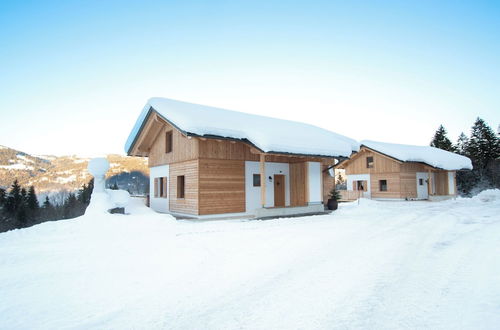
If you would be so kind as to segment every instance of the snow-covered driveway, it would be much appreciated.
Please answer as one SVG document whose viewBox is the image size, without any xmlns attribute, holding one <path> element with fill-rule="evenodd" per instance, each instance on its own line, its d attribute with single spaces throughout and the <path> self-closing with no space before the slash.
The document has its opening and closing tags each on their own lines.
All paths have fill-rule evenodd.
<svg viewBox="0 0 500 330">
<path fill-rule="evenodd" d="M 377 202 L 364 200 L 359 204 L 345 204 L 333 215 L 263 221 L 175 222 L 146 210 L 130 216 L 104 216 L 100 219 L 83 218 L 44 224 L 27 229 L 0 234 L 0 329 L 102 328 L 107 329 L 434 329 L 498 329 L 500 324 L 500 197 L 495 200 L 465 199 L 437 203 L 423 202 Z"/>
</svg>

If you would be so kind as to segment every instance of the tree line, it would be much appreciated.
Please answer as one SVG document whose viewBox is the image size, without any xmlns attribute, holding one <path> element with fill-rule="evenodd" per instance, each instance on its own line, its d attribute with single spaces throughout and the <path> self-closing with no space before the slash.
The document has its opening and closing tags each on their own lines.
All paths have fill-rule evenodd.
<svg viewBox="0 0 500 330">
<path fill-rule="evenodd" d="M 433 137 L 430 144 L 431 146 L 463 155 L 471 159 L 473 167 L 473 171 L 457 171 L 457 190 L 462 195 L 469 196 L 485 189 L 496 188 L 500 188 L 500 136 L 494 132 L 492 128 L 488 126 L 484 120 L 478 117 L 471 128 L 470 137 L 462 132 L 454 144 L 448 137 L 446 129 L 442 125 L 438 128 Z"/>
<path fill-rule="evenodd" d="M 27 189 L 19 184 L 17 180 L 13 182 L 9 189 L 0 188 L 0 232 L 18 228 L 24 228 L 47 221 L 75 218 L 84 214 L 86 208 L 89 204 L 93 188 L 93 179 L 91 179 L 88 184 L 84 184 L 77 192 L 69 194 L 62 204 L 55 204 L 51 203 L 48 195 L 40 206 L 34 186 L 29 186 Z"/>
</svg>

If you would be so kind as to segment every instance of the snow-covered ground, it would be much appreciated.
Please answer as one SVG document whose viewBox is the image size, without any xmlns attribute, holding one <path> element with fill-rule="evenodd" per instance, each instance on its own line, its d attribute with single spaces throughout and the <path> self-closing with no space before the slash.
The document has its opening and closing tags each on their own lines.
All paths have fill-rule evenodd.
<svg viewBox="0 0 500 330">
<path fill-rule="evenodd" d="M 330 329 L 498 329 L 500 324 L 500 197 L 497 191 L 478 198 L 439 202 L 377 202 L 363 199 L 360 203 L 343 204 L 333 215 L 262 221 L 218 221 L 206 222 L 172 221 L 169 216 L 156 214 L 136 204 L 131 210 L 132 216 L 108 215 L 97 218 L 86 216 L 73 220 L 47 223 L 30 228 L 0 234 L 0 329 L 89 329 Z"/>
</svg>

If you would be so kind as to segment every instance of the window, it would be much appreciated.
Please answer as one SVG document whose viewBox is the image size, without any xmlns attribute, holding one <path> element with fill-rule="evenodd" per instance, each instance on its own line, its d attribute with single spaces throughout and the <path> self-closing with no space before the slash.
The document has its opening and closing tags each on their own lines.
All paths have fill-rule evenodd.
<svg viewBox="0 0 500 330">
<path fill-rule="evenodd" d="M 366 164 L 367 168 L 373 168 L 374 166 L 374 164 L 373 157 L 367 157 L 366 160 Z"/>
<path fill-rule="evenodd" d="M 166 132 L 165 139 L 165 152 L 168 153 L 172 152 L 172 131 L 168 131 L 170 132 Z"/>
<path fill-rule="evenodd" d="M 356 181 L 357 185 L 356 190 L 362 191 L 366 191 L 366 181 Z"/>
<path fill-rule="evenodd" d="M 261 185 L 261 178 L 260 174 L 253 174 L 253 186 L 256 187 L 260 187 Z"/>
<path fill-rule="evenodd" d="M 177 176 L 177 198 L 185 198 L 185 176 Z"/>
<path fill-rule="evenodd" d="M 379 180 L 379 190 L 382 191 L 387 191 L 387 180 Z"/>
<path fill-rule="evenodd" d="M 168 184 L 168 179 L 169 178 L 165 177 L 154 178 L 154 197 L 157 198 L 167 198 Z"/>
<path fill-rule="evenodd" d="M 422 186 L 424 185 L 423 180 L 422 178 L 419 178 L 419 185 Z"/>
<path fill-rule="evenodd" d="M 160 178 L 159 179 L 159 197 L 163 198 L 167 198 L 167 193 L 168 189 L 167 182 L 167 177 L 162 177 Z"/>
</svg>

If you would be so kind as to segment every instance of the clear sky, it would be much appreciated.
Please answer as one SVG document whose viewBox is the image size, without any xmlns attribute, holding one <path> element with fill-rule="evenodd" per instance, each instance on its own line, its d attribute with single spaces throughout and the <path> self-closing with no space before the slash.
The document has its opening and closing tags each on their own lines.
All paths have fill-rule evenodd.
<svg viewBox="0 0 500 330">
<path fill-rule="evenodd" d="M 266 1 L 0 1 L 0 144 L 32 153 L 90 155 L 108 153 L 123 153 L 123 146 L 130 130 L 148 98 L 157 96 L 311 123 L 359 140 L 368 139 L 400 143 L 427 145 L 438 126 L 443 123 L 453 142 L 461 131 L 468 133 L 476 117 L 483 117 L 495 130 L 500 121 L 500 2 L 468 1 Z"/>
</svg>

